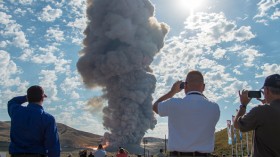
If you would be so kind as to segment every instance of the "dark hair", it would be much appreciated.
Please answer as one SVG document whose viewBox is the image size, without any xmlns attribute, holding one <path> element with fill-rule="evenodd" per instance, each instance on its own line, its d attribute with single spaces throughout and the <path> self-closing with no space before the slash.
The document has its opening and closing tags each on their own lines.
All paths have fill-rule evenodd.
<svg viewBox="0 0 280 157">
<path fill-rule="evenodd" d="M 103 149 L 103 148 L 102 144 L 99 144 L 98 147 L 98 149 Z"/>
<path fill-rule="evenodd" d="M 120 153 L 124 153 L 124 149 L 122 148 L 120 148 L 119 151 Z"/>
<path fill-rule="evenodd" d="M 163 151 L 163 149 L 160 149 L 161 154 Z"/>
<path fill-rule="evenodd" d="M 43 88 L 37 85 L 33 85 L 35 86 L 30 86 L 32 87 L 28 88 L 27 92 L 27 96 L 28 102 L 40 102 L 44 96 L 45 98 L 46 96 L 44 93 L 44 92 Z"/>
</svg>

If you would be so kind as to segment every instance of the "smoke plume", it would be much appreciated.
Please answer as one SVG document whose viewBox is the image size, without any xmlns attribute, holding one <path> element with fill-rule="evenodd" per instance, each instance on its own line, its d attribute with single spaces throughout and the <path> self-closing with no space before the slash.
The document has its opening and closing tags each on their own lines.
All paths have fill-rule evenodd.
<svg viewBox="0 0 280 157">
<path fill-rule="evenodd" d="M 89 88 L 93 88 L 98 86 L 103 87 L 103 98 L 107 99 L 108 105 L 103 108 L 103 125 L 109 132 L 104 133 L 104 138 L 109 141 L 110 145 L 115 146 L 119 146 L 127 144 L 140 144 L 141 140 L 148 129 L 154 129 L 156 122 L 152 108 L 152 94 L 155 88 L 156 79 L 149 67 L 156 53 L 158 53 L 164 44 L 164 38 L 168 30 L 168 26 L 157 21 L 154 16 L 154 8 L 149 0 L 88 0 L 87 15 L 89 21 L 85 31 L 84 48 L 80 51 L 81 56 L 77 64 L 77 68 L 83 79 L 85 85 Z"/>
</svg>

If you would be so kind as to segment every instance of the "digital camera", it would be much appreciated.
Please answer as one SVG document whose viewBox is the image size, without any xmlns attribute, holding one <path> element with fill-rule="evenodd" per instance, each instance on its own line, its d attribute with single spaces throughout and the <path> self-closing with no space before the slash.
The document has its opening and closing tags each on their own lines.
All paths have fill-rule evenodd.
<svg viewBox="0 0 280 157">
<path fill-rule="evenodd" d="M 185 82 L 182 82 L 180 85 L 180 89 L 184 89 L 185 85 Z"/>
</svg>

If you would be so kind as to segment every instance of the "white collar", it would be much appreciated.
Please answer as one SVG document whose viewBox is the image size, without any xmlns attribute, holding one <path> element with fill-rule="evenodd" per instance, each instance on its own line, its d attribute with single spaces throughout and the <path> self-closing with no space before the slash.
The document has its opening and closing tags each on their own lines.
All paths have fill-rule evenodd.
<svg viewBox="0 0 280 157">
<path fill-rule="evenodd" d="M 186 95 L 189 95 L 194 93 L 197 94 L 203 95 L 201 92 L 197 91 L 188 91 L 190 92 L 186 93 Z"/>
</svg>

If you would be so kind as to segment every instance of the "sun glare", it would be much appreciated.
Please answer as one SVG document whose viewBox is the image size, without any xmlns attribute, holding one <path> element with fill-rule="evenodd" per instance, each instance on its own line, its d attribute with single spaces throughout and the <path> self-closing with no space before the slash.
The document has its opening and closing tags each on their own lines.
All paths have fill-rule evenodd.
<svg viewBox="0 0 280 157">
<path fill-rule="evenodd" d="M 192 14 L 193 12 L 193 11 L 203 5 L 203 2 L 206 0 L 176 0 L 176 2 L 177 8 L 181 11 L 185 11 L 183 12 L 190 11 Z"/>
</svg>

